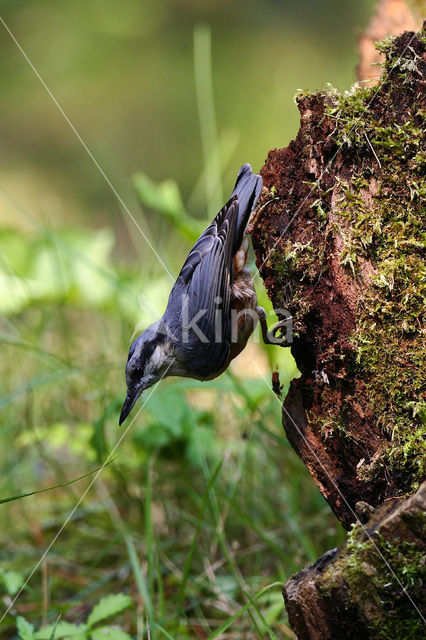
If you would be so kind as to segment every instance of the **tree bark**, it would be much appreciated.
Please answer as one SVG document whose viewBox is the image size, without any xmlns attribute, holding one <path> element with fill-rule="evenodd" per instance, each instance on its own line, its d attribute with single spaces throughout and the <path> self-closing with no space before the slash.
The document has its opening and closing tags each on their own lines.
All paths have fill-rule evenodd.
<svg viewBox="0 0 426 640">
<path fill-rule="evenodd" d="M 342 550 L 334 549 L 329 551 L 314 564 L 304 569 L 289 580 L 284 587 L 285 602 L 289 617 L 300 640 L 332 638 L 351 640 L 363 638 L 387 638 L 394 640 L 413 640 L 423 638 L 422 617 L 425 613 L 426 590 L 421 575 L 424 565 L 426 548 L 424 530 L 424 516 L 426 509 L 426 482 L 419 490 L 407 500 L 395 499 L 387 502 L 378 509 L 371 520 L 364 528 L 359 526 L 353 531 L 347 544 Z"/>
<path fill-rule="evenodd" d="M 424 29 L 421 33 L 406 32 L 381 46 L 387 58 L 379 85 L 340 94 L 334 90 L 297 96 L 302 122 L 296 139 L 286 148 L 271 151 L 261 172 L 265 186 L 260 211 L 252 232 L 257 264 L 275 309 L 289 309 L 294 321 L 294 340 L 291 348 L 302 376 L 292 382 L 283 406 L 283 424 L 290 442 L 304 462 L 337 517 L 347 529 L 358 523 L 350 535 L 360 535 L 359 514 L 378 509 L 379 517 L 391 505 L 400 515 L 412 509 L 412 496 L 425 478 L 425 419 L 424 384 L 425 356 L 421 320 L 424 311 L 425 271 L 422 253 L 425 223 L 424 199 L 426 195 L 425 102 L 426 38 Z M 344 550 L 331 552 L 288 582 L 284 590 L 290 621 L 300 638 L 347 638 L 353 620 L 362 620 L 367 638 L 416 638 L 421 620 L 415 598 L 420 582 L 421 563 L 410 553 L 410 526 L 396 526 L 388 546 L 384 544 L 382 554 L 389 566 L 397 565 L 392 583 L 393 602 L 404 600 L 395 617 L 406 622 L 407 635 L 393 635 L 383 621 L 396 622 L 391 598 L 384 597 L 380 589 L 388 567 L 368 562 L 378 576 L 372 601 L 384 604 L 375 606 L 361 598 L 356 587 L 363 583 L 365 559 L 350 536 Z M 383 528 L 369 523 L 365 526 L 374 540 L 372 556 Z M 424 500 L 415 498 L 416 510 L 424 510 Z M 396 535 L 403 553 L 395 559 Z M 372 545 L 367 535 L 364 546 Z"/>
</svg>

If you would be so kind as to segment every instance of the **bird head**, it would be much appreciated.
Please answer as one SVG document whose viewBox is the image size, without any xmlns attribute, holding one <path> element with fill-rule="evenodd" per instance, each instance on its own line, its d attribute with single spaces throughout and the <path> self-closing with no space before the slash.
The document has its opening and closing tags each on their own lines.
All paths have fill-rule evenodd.
<svg viewBox="0 0 426 640">
<path fill-rule="evenodd" d="M 126 369 L 127 396 L 123 404 L 119 420 L 120 426 L 129 414 L 142 391 L 150 387 L 160 380 L 164 375 L 170 360 L 167 353 L 165 337 L 158 329 L 155 323 L 136 338 L 130 347 Z"/>
</svg>

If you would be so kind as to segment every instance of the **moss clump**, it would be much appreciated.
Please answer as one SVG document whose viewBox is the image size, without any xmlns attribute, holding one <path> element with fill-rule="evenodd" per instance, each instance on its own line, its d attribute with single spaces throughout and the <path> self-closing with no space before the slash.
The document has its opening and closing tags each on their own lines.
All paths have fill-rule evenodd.
<svg viewBox="0 0 426 640">
<path fill-rule="evenodd" d="M 349 534 L 346 546 L 335 562 L 330 565 L 319 579 L 317 586 L 322 598 L 332 599 L 338 590 L 341 595 L 343 588 L 352 607 L 355 603 L 358 610 L 355 620 L 364 624 L 371 632 L 371 637 L 387 640 L 402 638 L 406 640 L 416 640 L 423 636 L 423 622 L 418 610 L 422 608 L 422 594 L 425 588 L 426 566 L 423 549 L 415 542 L 403 541 L 398 538 L 388 539 L 376 531 L 371 538 L 366 538 L 365 528 L 356 523 Z M 424 525 L 424 514 L 416 513 L 419 529 Z"/>
<path fill-rule="evenodd" d="M 295 270 L 300 270 L 300 278 L 301 282 L 311 282 L 317 277 L 318 265 L 318 260 L 324 261 L 323 254 L 319 259 L 317 250 L 308 242 L 304 243 L 287 240 L 284 244 L 284 249 L 281 242 L 279 250 L 274 248 L 268 252 L 268 258 L 265 262 L 265 265 L 276 281 L 285 282 Z M 299 318 L 303 318 L 308 314 L 310 307 L 309 302 L 303 294 L 300 295 L 300 290 L 285 290 L 278 293 L 275 304 L 276 308 L 287 308 L 290 298 L 292 306 L 296 305 L 303 312 L 296 318 L 294 318 L 293 330 L 293 334 L 296 335 L 305 328 L 304 324 L 299 322 Z"/>
<path fill-rule="evenodd" d="M 365 114 L 368 104 L 374 95 L 374 88 L 362 88 L 356 82 L 350 90 L 340 93 L 335 89 L 331 87 L 328 97 L 326 109 L 326 114 L 335 121 L 335 126 L 334 139 L 339 147 L 345 146 L 349 148 L 362 146 L 366 144 L 365 132 L 366 132 Z"/>
<path fill-rule="evenodd" d="M 426 108 L 426 57 L 423 37 L 407 32 L 383 45 L 388 55 L 384 76 L 378 86 L 365 89 L 356 86 L 344 93 L 333 90 L 297 96 L 302 121 L 297 137 L 285 148 L 271 151 L 261 172 L 268 193 L 252 235 L 259 269 L 275 308 L 287 308 L 294 320 L 294 341 L 291 349 L 302 375 L 292 386 L 286 407 L 306 421 L 318 454 L 315 458 L 290 422 L 284 419 L 286 433 L 345 527 L 353 521 L 353 506 L 361 499 L 376 507 L 385 499 L 414 491 L 425 476 L 425 413 L 423 405 L 425 358 L 421 319 L 426 300 L 426 274 L 423 256 L 425 241 L 426 150 L 424 135 Z M 336 482 L 348 503 L 343 503 L 336 490 Z M 328 476 L 319 460 L 326 461 Z"/>
<path fill-rule="evenodd" d="M 303 272 L 301 276 L 302 282 L 305 278 L 311 280 L 315 275 L 317 271 L 318 252 L 312 247 L 310 242 L 305 243 L 295 242 L 291 242 L 288 240 L 284 246 L 284 251 L 275 251 L 271 252 L 271 260 L 270 265 L 278 276 L 282 278 L 286 277 L 303 263 Z"/>
<path fill-rule="evenodd" d="M 407 45 L 395 55 L 395 39 L 389 39 L 379 47 L 388 55 L 384 70 L 388 75 L 379 93 L 376 87 L 332 94 L 328 114 L 335 122 L 334 140 L 339 147 L 349 149 L 357 158 L 356 169 L 347 182 L 339 181 L 335 184 L 335 211 L 338 215 L 333 231 L 339 233 L 343 241 L 341 261 L 353 278 L 357 278 L 368 265 L 372 266 L 369 286 L 365 288 L 360 303 L 356 329 L 351 340 L 355 349 L 356 366 L 365 381 L 369 406 L 380 427 L 389 436 L 390 446 L 368 467 L 361 470 L 360 475 L 366 480 L 374 476 L 379 467 L 391 467 L 393 475 L 400 478 L 402 490 L 414 490 L 425 476 L 426 442 L 424 405 L 422 401 L 426 366 L 422 320 L 426 299 L 426 272 L 424 258 L 426 218 L 424 203 L 426 192 L 426 154 L 424 132 L 426 105 L 424 95 L 419 89 L 419 79 L 425 68 L 418 40 L 415 47 Z M 386 109 L 385 118 L 379 116 L 383 92 L 396 95 L 399 90 L 402 96 L 389 102 L 394 107 Z"/>
</svg>

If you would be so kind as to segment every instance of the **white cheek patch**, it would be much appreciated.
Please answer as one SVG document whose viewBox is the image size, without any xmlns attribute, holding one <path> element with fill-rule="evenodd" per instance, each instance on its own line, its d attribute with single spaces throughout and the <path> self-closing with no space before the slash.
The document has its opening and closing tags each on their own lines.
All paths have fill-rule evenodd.
<svg viewBox="0 0 426 640">
<path fill-rule="evenodd" d="M 131 359 L 135 359 L 135 361 L 139 360 L 141 356 L 142 349 L 142 345 L 139 343 L 137 343 L 133 354 Z"/>
<path fill-rule="evenodd" d="M 146 364 L 146 373 L 151 374 L 155 372 L 159 369 L 166 359 L 166 354 L 163 345 L 158 345 L 155 349 L 150 359 Z"/>
</svg>

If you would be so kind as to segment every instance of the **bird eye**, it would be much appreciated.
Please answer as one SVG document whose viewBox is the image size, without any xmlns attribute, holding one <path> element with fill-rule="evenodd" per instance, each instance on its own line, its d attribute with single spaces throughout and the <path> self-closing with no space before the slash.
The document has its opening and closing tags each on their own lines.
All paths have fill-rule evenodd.
<svg viewBox="0 0 426 640">
<path fill-rule="evenodd" d="M 142 378 L 144 375 L 144 369 L 140 367 L 137 367 L 132 370 L 132 376 L 138 380 Z"/>
</svg>

